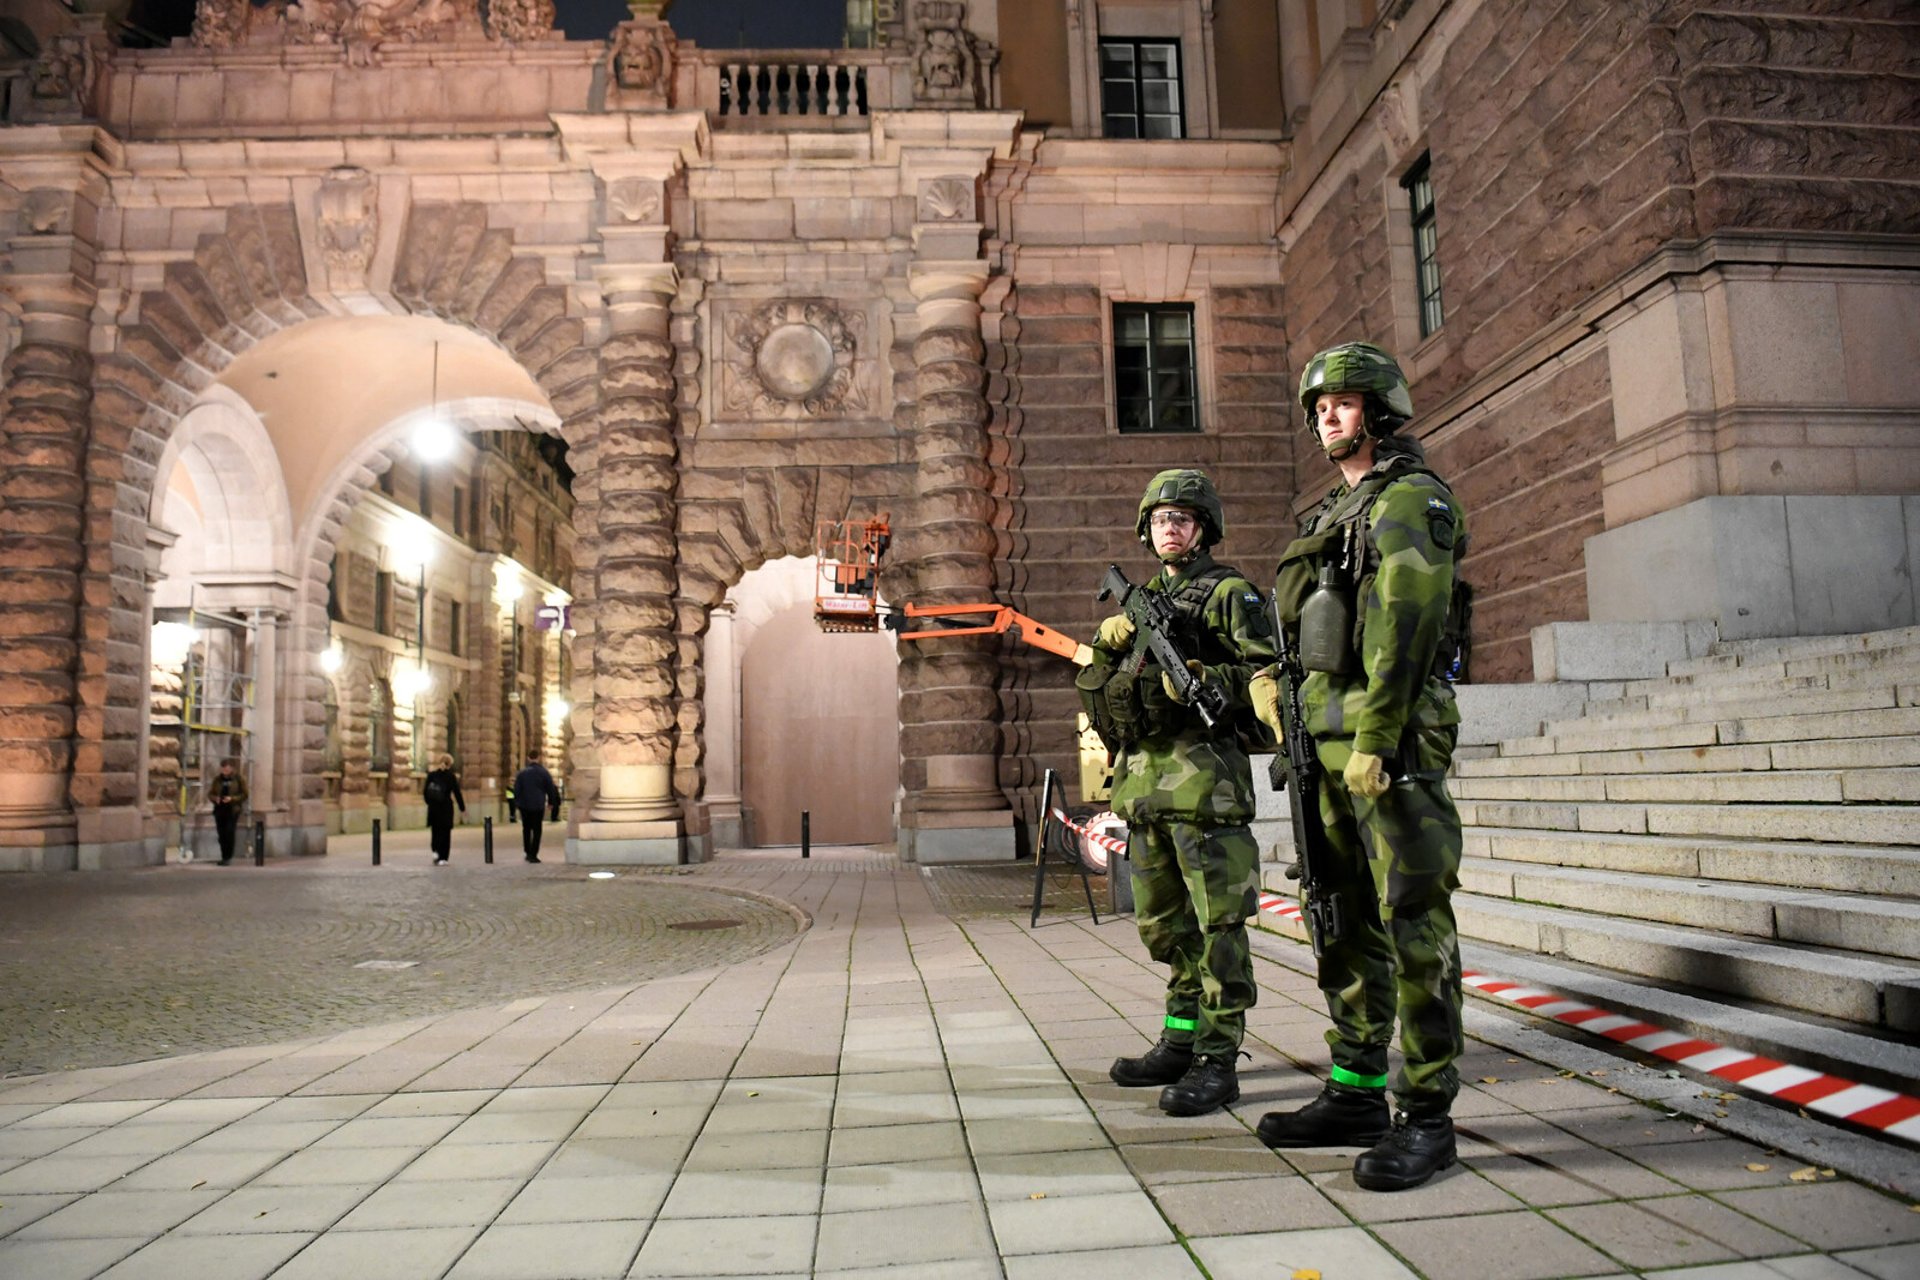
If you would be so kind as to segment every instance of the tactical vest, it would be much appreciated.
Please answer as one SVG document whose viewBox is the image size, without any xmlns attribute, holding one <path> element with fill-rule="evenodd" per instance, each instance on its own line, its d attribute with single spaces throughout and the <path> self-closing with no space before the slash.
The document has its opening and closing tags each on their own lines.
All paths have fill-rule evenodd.
<svg viewBox="0 0 1920 1280">
<path fill-rule="evenodd" d="M 1197 714 L 1166 696 L 1157 664 L 1149 661 L 1134 675 L 1131 654 L 1117 663 L 1096 662 L 1077 673 L 1075 683 L 1088 718 L 1110 753 L 1149 737 L 1177 732 L 1199 722 Z M 1216 564 L 1165 593 L 1182 624 L 1175 640 L 1183 650 L 1210 667 L 1238 657 L 1204 625 L 1205 607 L 1221 580 L 1241 576 L 1234 567 Z"/>
<path fill-rule="evenodd" d="M 1366 535 L 1365 519 L 1385 487 L 1414 473 L 1430 477 L 1452 501 L 1454 495 L 1444 479 L 1424 464 L 1399 454 L 1387 469 L 1370 473 L 1346 494 L 1331 493 L 1306 524 L 1309 530 L 1285 549 L 1276 574 L 1274 601 L 1281 625 L 1296 629 L 1302 605 L 1315 588 L 1321 566 L 1339 556 L 1350 540 L 1357 557 L 1348 567 L 1347 585 L 1351 592 L 1353 631 L 1349 641 L 1354 654 L 1360 653 L 1368 599 L 1380 566 L 1378 552 Z M 1436 545 L 1452 550 L 1455 573 L 1433 675 L 1450 681 L 1465 678 L 1469 651 L 1473 590 L 1457 571 L 1469 541 L 1464 529 L 1450 548 L 1435 525 Z M 1445 536 L 1453 535 L 1450 522 Z"/>
</svg>

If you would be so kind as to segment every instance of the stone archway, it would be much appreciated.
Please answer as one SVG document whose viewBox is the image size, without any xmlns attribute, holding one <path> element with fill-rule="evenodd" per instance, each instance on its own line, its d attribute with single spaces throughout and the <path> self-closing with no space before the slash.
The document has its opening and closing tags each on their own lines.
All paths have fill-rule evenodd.
<svg viewBox="0 0 1920 1280">
<path fill-rule="evenodd" d="M 49 605 L 28 615 L 28 633 L 0 663 L 0 711 L 15 730 L 6 757 L 28 773 L 0 797 L 0 842 L 36 849 L 23 865 L 89 865 L 154 857 L 157 852 L 143 815 L 145 643 L 150 517 L 163 458 L 183 418 L 228 368 L 273 337 L 323 317 L 328 309 L 309 294 L 299 219 L 290 205 L 230 208 L 223 233 L 203 235 L 190 260 L 167 265 L 160 284 L 125 305 L 114 350 L 90 362 L 84 350 L 37 338 L 10 358 L 15 369 L 45 365 L 44 377 L 21 380 L 22 392 L 47 398 L 49 414 L 84 419 L 85 457 L 70 473 L 82 487 L 51 493 L 44 515 Z M 603 426 L 620 422 L 603 393 L 602 355 L 539 260 L 514 255 L 509 234 L 488 230 L 482 205 L 420 205 L 411 209 L 398 248 L 389 295 L 405 309 L 467 330 L 524 372 L 586 468 L 591 468 Z M 310 551 L 330 545 L 342 517 L 375 472 L 351 461 L 341 463 L 348 474 L 324 512 L 301 522 L 306 561 L 292 565 L 287 680 L 306 720 L 288 737 L 301 742 L 295 822 L 319 835 L 321 736 L 323 679 L 307 640 L 325 629 L 327 562 Z M 603 475 L 594 497 L 636 489 L 636 505 L 671 524 L 671 476 Z M 670 624 L 661 619 L 670 586 L 620 583 L 619 596 L 659 599 L 662 607 L 616 636 L 624 642 L 657 633 L 667 649 Z M 70 659 L 79 636 L 109 661 L 74 669 Z M 577 714 L 592 724 L 597 714 L 590 675 Z M 582 592 L 574 616 L 591 619 L 594 593 Z M 640 752 L 665 761 L 671 741 Z M 589 642 L 575 669 L 593 673 Z M 55 601 L 66 581 L 77 606 Z M 90 397 L 67 394 L 69 383 L 91 389 Z M 670 706 L 653 718 L 671 725 Z"/>
<path fill-rule="evenodd" d="M 798 844 L 801 809 L 812 813 L 811 837 L 821 844 L 879 844 L 893 839 L 900 768 L 896 648 L 888 633 L 824 635 L 812 617 L 817 560 L 810 556 L 775 559 L 745 574 L 714 613 L 705 648 L 709 805 L 717 846 Z"/>
</svg>

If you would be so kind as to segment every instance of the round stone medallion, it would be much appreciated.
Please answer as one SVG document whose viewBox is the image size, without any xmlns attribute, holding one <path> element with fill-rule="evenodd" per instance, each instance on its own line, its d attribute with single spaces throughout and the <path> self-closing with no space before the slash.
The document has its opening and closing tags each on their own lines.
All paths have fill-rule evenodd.
<svg viewBox="0 0 1920 1280">
<path fill-rule="evenodd" d="M 779 325 L 769 332 L 755 354 L 755 368 L 763 384 L 776 394 L 791 399 L 802 399 L 819 390 L 835 372 L 834 352 L 827 335 L 811 325 L 796 322 Z"/>
</svg>

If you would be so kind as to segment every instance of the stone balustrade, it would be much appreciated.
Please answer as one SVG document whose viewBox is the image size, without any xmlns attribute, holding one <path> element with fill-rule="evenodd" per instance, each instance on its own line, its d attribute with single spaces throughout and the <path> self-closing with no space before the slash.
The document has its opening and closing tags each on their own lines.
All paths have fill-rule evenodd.
<svg viewBox="0 0 1920 1280">
<path fill-rule="evenodd" d="M 912 105 L 907 61 L 876 50 L 699 50 L 695 55 L 697 104 L 721 124 L 752 119 L 859 119 L 875 111 Z"/>
</svg>

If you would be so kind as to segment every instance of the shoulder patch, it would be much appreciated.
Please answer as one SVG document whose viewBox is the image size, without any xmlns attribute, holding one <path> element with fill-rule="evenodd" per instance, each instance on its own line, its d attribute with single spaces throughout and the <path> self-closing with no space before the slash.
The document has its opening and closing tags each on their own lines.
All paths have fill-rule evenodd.
<svg viewBox="0 0 1920 1280">
<path fill-rule="evenodd" d="M 1448 511 L 1449 507 L 1446 501 L 1439 497 L 1435 496 L 1430 498 L 1428 504 L 1429 510 Z"/>
<path fill-rule="evenodd" d="M 1245 603 L 1257 607 L 1261 606 L 1263 602 L 1262 598 L 1258 592 L 1249 590 L 1243 594 L 1243 599 Z"/>
</svg>

